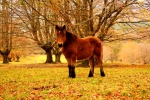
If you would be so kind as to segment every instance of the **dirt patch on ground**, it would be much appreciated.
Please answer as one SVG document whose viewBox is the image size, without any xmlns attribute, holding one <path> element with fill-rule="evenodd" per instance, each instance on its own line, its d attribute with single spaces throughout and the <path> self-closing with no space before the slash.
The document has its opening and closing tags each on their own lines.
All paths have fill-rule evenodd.
<svg viewBox="0 0 150 100">
<path fill-rule="evenodd" d="M 68 68 L 67 63 L 56 63 L 58 64 L 54 63 L 55 64 L 51 63 L 53 64 L 33 64 L 23 65 L 23 67 L 32 68 L 57 68 L 55 67 L 60 68 L 67 68 L 67 66 Z"/>
<path fill-rule="evenodd" d="M 42 63 L 38 63 L 40 64 L 18 64 L 20 65 L 12 64 L 0 64 L 0 68 L 67 68 L 68 67 L 67 63 L 59 63 L 55 64 L 57 63 L 48 64 Z"/>
<path fill-rule="evenodd" d="M 7 68 L 5 69 L 12 68 L 68 68 L 68 64 L 66 63 L 53 63 L 49 64 L 43 63 L 37 63 L 35 64 L 17 64 L 19 65 L 15 64 L 0 64 L 0 68 L 4 68 L 2 69 Z M 114 68 L 123 67 L 127 67 L 136 68 L 134 67 L 138 68 L 137 67 L 141 68 L 142 66 L 142 68 L 147 67 L 145 68 L 150 67 L 150 65 L 128 65 L 114 64 L 104 64 L 103 67 L 106 68 Z M 86 68 L 90 67 L 88 66 L 84 66 Z M 94 67 L 98 68 L 100 67 L 96 66 Z M 76 66 L 79 67 L 83 67 L 83 66 Z"/>
</svg>

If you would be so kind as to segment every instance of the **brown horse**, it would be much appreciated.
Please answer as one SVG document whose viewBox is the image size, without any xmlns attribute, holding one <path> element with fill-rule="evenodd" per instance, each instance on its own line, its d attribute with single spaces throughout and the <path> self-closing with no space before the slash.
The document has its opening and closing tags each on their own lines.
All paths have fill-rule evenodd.
<svg viewBox="0 0 150 100">
<path fill-rule="evenodd" d="M 56 25 L 56 30 L 57 40 L 58 46 L 62 48 L 62 51 L 68 63 L 69 73 L 69 77 L 74 78 L 76 77 L 75 70 L 75 66 L 76 60 L 90 59 L 89 60 L 90 70 L 88 78 L 89 77 L 93 77 L 94 71 L 94 55 L 97 59 L 98 64 L 100 67 L 101 76 L 105 77 L 105 74 L 103 70 L 102 61 L 102 44 L 100 40 L 101 39 L 95 38 L 97 37 L 90 36 L 83 38 L 79 38 L 74 34 L 71 33 L 66 30 L 66 26 L 64 25 L 63 27 L 59 26 Z"/>
</svg>

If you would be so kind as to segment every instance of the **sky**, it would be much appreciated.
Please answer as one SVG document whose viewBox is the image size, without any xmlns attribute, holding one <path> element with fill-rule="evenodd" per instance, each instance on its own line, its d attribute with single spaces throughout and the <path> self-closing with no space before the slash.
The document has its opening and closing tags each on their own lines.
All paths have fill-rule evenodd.
<svg viewBox="0 0 150 100">
<path fill-rule="evenodd" d="M 146 0 L 137 0 L 140 2 L 144 2 Z"/>
</svg>

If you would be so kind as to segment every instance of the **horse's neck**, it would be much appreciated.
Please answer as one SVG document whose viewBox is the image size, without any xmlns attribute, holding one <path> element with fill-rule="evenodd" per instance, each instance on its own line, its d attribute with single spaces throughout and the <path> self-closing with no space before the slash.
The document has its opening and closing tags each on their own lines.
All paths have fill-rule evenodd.
<svg viewBox="0 0 150 100">
<path fill-rule="evenodd" d="M 66 32 L 66 36 L 67 40 L 72 41 L 74 40 L 75 42 L 78 38 L 77 35 L 74 34 L 69 32 Z"/>
<path fill-rule="evenodd" d="M 75 34 L 68 32 L 66 32 L 66 44 L 65 42 L 66 45 L 74 43 L 78 40 L 78 38 Z"/>
</svg>

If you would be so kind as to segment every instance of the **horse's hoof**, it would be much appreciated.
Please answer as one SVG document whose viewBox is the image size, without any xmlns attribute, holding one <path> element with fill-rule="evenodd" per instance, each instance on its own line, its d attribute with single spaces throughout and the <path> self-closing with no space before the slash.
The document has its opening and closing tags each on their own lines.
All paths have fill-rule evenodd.
<svg viewBox="0 0 150 100">
<path fill-rule="evenodd" d="M 71 79 L 72 78 L 75 78 L 76 76 L 77 75 L 72 75 Z"/>
<path fill-rule="evenodd" d="M 93 72 L 92 74 L 91 69 L 88 76 L 89 77 L 93 77 Z"/>
<path fill-rule="evenodd" d="M 104 72 L 100 74 L 102 75 L 100 76 L 105 77 L 105 73 Z"/>
<path fill-rule="evenodd" d="M 71 78 L 77 78 L 74 76 L 70 76 L 72 77 L 68 77 Z"/>
<path fill-rule="evenodd" d="M 75 78 L 75 76 L 68 76 L 68 78 Z"/>
<path fill-rule="evenodd" d="M 91 75 L 90 73 L 88 77 L 93 77 L 92 73 Z"/>
</svg>

